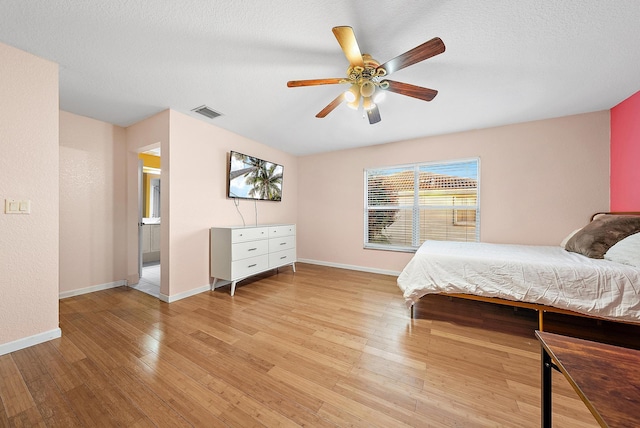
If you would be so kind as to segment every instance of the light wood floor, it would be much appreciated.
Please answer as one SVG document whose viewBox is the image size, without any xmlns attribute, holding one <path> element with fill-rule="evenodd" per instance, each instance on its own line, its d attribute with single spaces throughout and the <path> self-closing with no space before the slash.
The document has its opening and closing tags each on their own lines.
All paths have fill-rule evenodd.
<svg viewBox="0 0 640 428">
<path fill-rule="evenodd" d="M 203 293 L 168 305 L 142 292 L 123 287 L 60 300 L 61 338 L 0 357 L 0 426 L 156 426 L 241 427 L 266 426 L 495 427 L 540 427 L 540 347 L 533 335 L 536 315 L 484 303 L 436 298 L 421 304 L 417 314 L 425 319 L 410 319 L 394 277 L 302 264 L 294 275 L 289 268 L 240 283 L 234 298 L 225 289 Z M 586 427 L 597 426 L 583 403 L 560 374 L 554 373 L 554 422 L 561 427 Z"/>
</svg>

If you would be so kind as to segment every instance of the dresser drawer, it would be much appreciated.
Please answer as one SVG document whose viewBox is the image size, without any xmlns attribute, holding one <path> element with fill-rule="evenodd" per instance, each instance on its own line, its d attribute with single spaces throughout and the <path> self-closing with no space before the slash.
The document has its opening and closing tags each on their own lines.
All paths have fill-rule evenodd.
<svg viewBox="0 0 640 428">
<path fill-rule="evenodd" d="M 274 238 L 269 239 L 269 252 L 281 251 L 289 249 L 295 248 L 295 236 L 286 236 L 282 237 Z"/>
<path fill-rule="evenodd" d="M 253 228 L 233 229 L 231 232 L 231 243 L 243 242 L 262 239 L 267 239 L 268 235 L 269 229 L 265 227 L 256 227 L 258 228 Z"/>
<path fill-rule="evenodd" d="M 267 254 L 269 250 L 269 240 L 258 240 L 254 241 L 235 243 L 231 247 L 232 257 L 232 261 L 239 260 L 251 257 L 255 257 L 261 255 Z"/>
<path fill-rule="evenodd" d="M 239 278 L 243 278 L 254 274 L 259 273 L 269 268 L 269 256 L 265 254 L 265 255 L 254 257 L 249 258 L 232 262 L 232 279 L 234 280 Z"/>
<path fill-rule="evenodd" d="M 269 252 L 269 267 L 276 267 L 295 262 L 296 260 L 296 253 L 295 249 L 291 249 L 282 251 L 274 252 Z"/>
<path fill-rule="evenodd" d="M 269 238 L 284 236 L 295 236 L 295 225 L 281 225 L 279 226 L 271 226 L 268 230 Z"/>
</svg>

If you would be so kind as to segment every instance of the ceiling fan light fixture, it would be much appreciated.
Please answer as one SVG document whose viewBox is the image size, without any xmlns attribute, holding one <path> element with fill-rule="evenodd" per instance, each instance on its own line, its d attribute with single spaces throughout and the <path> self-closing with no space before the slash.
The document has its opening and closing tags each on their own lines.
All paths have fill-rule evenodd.
<svg viewBox="0 0 640 428">
<path fill-rule="evenodd" d="M 371 97 L 367 97 L 363 98 L 363 109 L 366 111 L 373 109 L 376 105 L 373 101 Z"/>
<path fill-rule="evenodd" d="M 360 103 L 360 101 L 361 97 L 357 96 L 353 101 L 349 102 L 347 102 L 347 106 L 352 109 L 357 110 L 358 110 Z"/>
<path fill-rule="evenodd" d="M 344 96 L 345 100 L 349 103 L 353 102 L 360 97 L 360 91 L 357 85 L 353 84 L 346 92 L 345 90 Z"/>
<path fill-rule="evenodd" d="M 372 96 L 375 91 L 375 87 L 374 83 L 369 80 L 365 80 L 360 86 L 360 92 L 362 96 L 366 98 Z"/>
<path fill-rule="evenodd" d="M 380 90 L 376 90 L 372 98 L 373 99 L 373 103 L 377 104 L 384 100 L 386 94 L 384 91 Z"/>
</svg>

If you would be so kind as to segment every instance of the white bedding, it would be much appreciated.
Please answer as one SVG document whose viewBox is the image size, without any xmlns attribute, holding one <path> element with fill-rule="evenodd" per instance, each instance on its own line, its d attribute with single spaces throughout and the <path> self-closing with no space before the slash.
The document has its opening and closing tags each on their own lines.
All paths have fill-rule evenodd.
<svg viewBox="0 0 640 428">
<path fill-rule="evenodd" d="M 468 294 L 541 304 L 608 319 L 640 322 L 640 269 L 611 261 L 591 258 L 567 251 L 560 247 L 435 241 L 426 241 L 419 249 L 398 278 L 397 282 L 409 307 L 426 294 L 446 294 L 455 293 Z"/>
</svg>

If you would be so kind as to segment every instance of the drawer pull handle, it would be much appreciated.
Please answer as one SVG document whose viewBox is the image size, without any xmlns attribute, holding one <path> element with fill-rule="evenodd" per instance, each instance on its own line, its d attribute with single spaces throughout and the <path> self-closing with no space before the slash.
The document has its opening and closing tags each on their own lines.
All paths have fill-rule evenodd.
<svg viewBox="0 0 640 428">
<path fill-rule="evenodd" d="M 286 245 L 286 242 L 282 242 L 282 243 L 279 244 L 281 245 Z"/>
<path fill-rule="evenodd" d="M 250 268 L 257 266 L 256 265 L 258 264 L 252 264 L 247 267 Z"/>
<path fill-rule="evenodd" d="M 283 256 L 279 258 L 282 259 L 280 260 L 285 259 L 287 258 L 287 256 Z"/>
<path fill-rule="evenodd" d="M 251 248 L 246 251 L 254 251 L 258 249 L 256 248 Z"/>
</svg>

